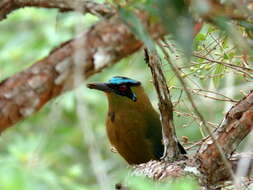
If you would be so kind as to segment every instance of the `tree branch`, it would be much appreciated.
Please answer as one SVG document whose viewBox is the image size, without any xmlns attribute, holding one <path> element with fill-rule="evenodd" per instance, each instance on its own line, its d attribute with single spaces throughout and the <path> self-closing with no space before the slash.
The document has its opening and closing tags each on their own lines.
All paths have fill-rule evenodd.
<svg viewBox="0 0 253 190">
<path fill-rule="evenodd" d="M 194 101 L 190 93 L 187 88 L 187 86 L 185 82 L 181 76 L 178 70 L 174 65 L 171 60 L 169 55 L 162 45 L 160 43 L 159 46 L 164 54 L 167 61 L 170 64 L 171 68 L 179 80 L 184 89 L 189 101 L 190 101 L 192 107 L 194 111 L 202 123 L 202 124 L 207 131 L 209 136 L 211 137 L 207 140 L 210 140 L 211 141 L 214 147 L 217 152 L 217 154 L 220 158 L 220 161 L 223 165 L 223 169 L 230 177 L 234 178 L 234 174 L 231 166 L 227 159 L 226 154 L 225 156 L 223 150 L 221 147 L 221 143 L 220 143 L 216 140 L 215 136 L 212 132 L 200 111 L 198 110 Z M 203 175 L 205 179 L 202 181 L 206 181 L 206 177 L 207 178 L 213 174 L 211 173 L 208 175 Z M 211 162 L 209 166 L 211 169 L 211 164 L 212 166 Z M 211 157 L 212 157 L 212 155 L 208 155 Z M 210 151 L 209 149 L 207 152 Z M 211 183 L 206 183 L 209 184 Z"/>
<path fill-rule="evenodd" d="M 16 123 L 22 119 L 36 112 L 46 103 L 51 99 L 61 94 L 65 90 L 73 89 L 74 68 L 74 64 L 73 64 L 76 52 L 75 49 L 75 45 L 77 42 L 81 44 L 84 51 L 81 55 L 79 51 L 78 56 L 82 56 L 79 60 L 85 60 L 79 64 L 80 68 L 77 68 L 82 71 L 86 78 L 100 71 L 106 67 L 135 52 L 141 48 L 142 44 L 139 40 L 137 40 L 128 28 L 124 24 L 119 17 L 115 16 L 110 19 L 104 20 L 91 27 L 79 37 L 62 44 L 51 52 L 49 56 L 39 61 L 29 68 L 11 77 L 0 83 L 0 131 L 2 131 L 8 127 Z M 164 31 L 154 24 L 155 25 L 149 25 L 149 31 L 154 38 L 164 35 Z M 143 14 L 139 13 L 139 16 L 145 24 L 149 18 Z"/>
<path fill-rule="evenodd" d="M 176 161 L 172 163 L 169 163 L 161 161 L 149 161 L 149 162 L 134 166 L 134 174 L 138 176 L 143 175 L 155 180 L 162 181 L 166 180 L 185 176 L 189 175 L 198 178 L 201 176 L 201 172 L 198 169 L 198 164 L 196 164 L 196 158 L 189 155 L 189 159 L 185 160 Z M 248 176 L 249 175 L 253 166 L 253 157 L 252 153 L 250 154 L 245 154 L 243 153 L 239 154 L 237 153 L 232 155 L 229 161 L 232 166 L 233 170 L 235 171 L 238 165 L 240 159 L 244 159 L 246 158 L 250 160 L 250 165 L 247 171 Z M 212 185 L 212 189 L 221 189 L 218 187 L 223 187 L 224 185 L 222 180 L 221 179 L 220 183 Z M 211 190 L 211 187 L 207 188 Z M 218 171 L 221 172 L 221 170 Z M 234 184 L 229 184 L 232 185 Z"/>
<path fill-rule="evenodd" d="M 50 8 L 56 8 L 60 11 L 62 12 L 71 11 L 78 11 L 84 13 L 90 13 L 100 17 L 110 17 L 116 13 L 116 11 L 110 7 L 104 4 L 102 4 L 87 0 L 71 0 L 73 1 L 67 0 L 37 0 L 3 0 L 0 4 L 0 21 L 5 18 L 6 18 L 8 14 L 17 9 L 24 7 L 29 7 Z"/>
<path fill-rule="evenodd" d="M 170 93 L 167 85 L 165 77 L 161 68 L 161 62 L 160 58 L 157 53 L 157 52 L 145 49 L 145 60 L 149 67 L 151 71 L 154 85 L 156 90 L 159 101 L 159 108 L 161 116 L 162 127 L 163 135 L 163 141 L 165 149 L 164 152 L 163 158 L 166 160 L 174 161 L 179 159 L 180 157 L 180 150 L 179 150 L 177 138 L 173 121 L 173 105 L 171 101 Z"/>
<path fill-rule="evenodd" d="M 226 157 L 230 158 L 232 154 L 240 143 L 251 130 L 253 125 L 253 91 L 251 91 L 244 99 L 240 101 L 234 106 L 230 110 L 227 114 L 225 118 L 213 135 L 218 143 L 221 144 Z M 219 181 L 229 179 L 229 174 L 227 170 L 224 170 L 224 164 L 221 159 L 219 152 L 216 148 L 213 141 L 209 138 L 205 140 L 198 152 L 197 158 L 200 164 L 199 168 L 202 173 L 206 176 L 206 180 L 208 184 L 214 184 Z"/>
<path fill-rule="evenodd" d="M 66 90 L 74 88 L 73 79 L 75 74 L 73 60 L 76 54 L 75 47 L 76 42 L 81 43 L 84 51 L 80 60 L 84 60 L 81 64 L 80 68 L 86 78 L 100 71 L 106 67 L 135 52 L 141 48 L 142 44 L 130 31 L 116 15 L 109 19 L 99 22 L 90 28 L 82 35 L 61 45 L 51 52 L 49 56 L 39 61 L 29 68 L 11 77 L 0 83 L 0 132 L 37 111 L 51 99 L 61 94 Z M 197 154 L 198 168 L 205 178 L 208 184 L 212 185 L 218 182 L 229 178 L 229 172 L 226 170 L 219 151 L 215 142 L 221 144 L 226 157 L 229 158 L 243 138 L 249 133 L 253 124 L 253 92 L 238 103 L 229 111 L 220 127 L 215 132 L 213 136 L 215 140 L 206 139 Z M 52 8 L 58 8 L 62 11 L 76 10 L 73 7 L 67 7 L 69 0 L 53 0 L 48 4 L 44 5 L 46 0 L 36 1 L 43 4 L 30 4 L 36 0 L 3 0 L 0 4 L 0 20 L 6 17 L 11 11 L 24 6 L 32 6 Z M 165 33 L 161 26 L 155 24 L 151 21 L 152 25 L 148 25 L 149 30 L 153 38 L 158 38 L 164 35 Z M 148 21 L 148 15 L 141 13 L 137 14 L 147 26 Z M 218 8 L 214 16 L 222 15 L 222 11 L 223 5 L 217 3 Z M 202 17 L 206 19 L 212 18 L 210 12 Z M 67 3 L 60 6 L 60 2 Z M 230 14 L 225 16 L 233 18 Z M 217 1 L 208 0 L 212 3 Z M 87 8 L 86 11 L 93 12 Z M 212 5 L 211 10 L 215 10 Z M 79 0 L 82 3 L 87 2 Z"/>
</svg>

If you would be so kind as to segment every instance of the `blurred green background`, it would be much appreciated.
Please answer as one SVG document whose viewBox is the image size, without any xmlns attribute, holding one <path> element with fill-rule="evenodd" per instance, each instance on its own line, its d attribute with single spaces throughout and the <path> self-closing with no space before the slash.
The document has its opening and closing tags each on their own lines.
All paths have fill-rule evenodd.
<svg viewBox="0 0 253 190">
<path fill-rule="evenodd" d="M 51 101 L 39 112 L 5 131 L 0 137 L 0 190 L 80 190 L 113 189 L 114 184 L 121 182 L 135 189 L 185 189 L 197 189 L 196 183 L 190 177 L 173 183 L 160 184 L 141 178 L 131 176 L 131 170 L 120 156 L 112 152 L 106 136 L 104 122 L 107 109 L 107 102 L 103 94 L 96 91 L 88 90 L 83 83 L 79 88 L 65 94 Z M 60 13 L 56 10 L 50 9 L 23 8 L 10 14 L 4 21 L 0 22 L 0 79 L 4 79 L 24 69 L 48 54 L 54 47 L 76 35 L 76 24 L 86 28 L 100 20 L 90 14 L 82 15 L 75 13 Z M 197 64 L 189 66 L 193 63 L 180 63 L 182 75 L 190 83 L 189 88 L 213 89 L 236 99 L 242 97 L 241 89 L 247 92 L 247 82 L 243 76 L 235 74 L 230 70 L 213 63 Z M 119 75 L 131 77 L 141 81 L 155 107 L 157 107 L 156 95 L 152 85 L 150 72 L 144 61 L 143 50 L 121 61 L 117 64 L 90 78 L 89 81 L 107 81 L 111 76 Z M 169 86 L 176 87 L 171 89 L 173 102 L 181 101 L 175 108 L 179 113 L 174 115 L 179 139 L 183 136 L 187 136 L 191 142 L 201 139 L 205 132 L 199 128 L 200 124 L 194 117 L 184 116 L 180 113 L 186 113 L 194 115 L 190 105 L 184 93 L 181 94 L 181 87 L 165 61 L 164 62 L 164 69 Z M 212 52 L 213 59 L 232 60 L 236 63 L 241 61 L 236 56 L 238 52 L 226 35 L 213 26 L 205 25 L 194 41 L 194 51 L 204 52 L 208 46 L 211 50 L 213 41 L 222 39 L 221 46 L 216 47 Z M 202 96 L 194 95 L 195 100 L 200 110 L 208 121 L 217 124 L 222 120 L 225 112 L 232 104 L 227 102 L 208 99 Z M 193 58 L 193 62 L 201 63 L 205 60 Z M 233 89 L 242 85 L 246 85 L 235 91 Z M 194 148 L 188 152 L 194 152 Z M 182 57 L 179 51 L 178 56 Z"/>
</svg>

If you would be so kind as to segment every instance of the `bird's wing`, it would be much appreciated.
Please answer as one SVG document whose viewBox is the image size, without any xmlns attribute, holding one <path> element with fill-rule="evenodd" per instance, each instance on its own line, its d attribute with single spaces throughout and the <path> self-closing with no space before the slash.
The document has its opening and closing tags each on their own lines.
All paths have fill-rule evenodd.
<svg viewBox="0 0 253 190">
<path fill-rule="evenodd" d="M 159 116 L 156 112 L 151 114 L 146 118 L 147 125 L 146 126 L 146 137 L 148 141 L 150 141 L 152 146 L 153 152 L 157 159 L 161 158 L 163 155 L 164 147 L 162 143 L 162 129 L 159 117 Z"/>
</svg>

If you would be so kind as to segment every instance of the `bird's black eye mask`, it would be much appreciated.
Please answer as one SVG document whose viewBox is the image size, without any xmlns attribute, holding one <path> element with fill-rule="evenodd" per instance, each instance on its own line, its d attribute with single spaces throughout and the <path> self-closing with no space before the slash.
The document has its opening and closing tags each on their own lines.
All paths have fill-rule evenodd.
<svg viewBox="0 0 253 190">
<path fill-rule="evenodd" d="M 108 81 L 108 83 L 91 83 L 87 84 L 87 87 L 91 89 L 94 89 L 106 92 L 107 93 L 114 93 L 121 96 L 124 96 L 130 99 L 135 102 L 137 99 L 136 94 L 132 91 L 131 87 L 139 86 L 142 84 L 138 81 L 125 77 L 119 76 L 115 76 Z"/>
<path fill-rule="evenodd" d="M 122 84 L 118 85 L 108 84 L 108 87 L 116 94 L 127 97 L 128 98 L 135 102 L 136 100 L 137 102 L 137 98 L 135 94 L 127 84 Z"/>
</svg>

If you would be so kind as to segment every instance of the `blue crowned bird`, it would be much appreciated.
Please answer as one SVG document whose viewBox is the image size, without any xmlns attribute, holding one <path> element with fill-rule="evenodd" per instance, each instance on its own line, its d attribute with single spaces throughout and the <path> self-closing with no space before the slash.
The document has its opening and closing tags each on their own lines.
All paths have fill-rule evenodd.
<svg viewBox="0 0 253 190">
<path fill-rule="evenodd" d="M 115 147 L 119 154 L 130 164 L 138 164 L 147 162 L 151 160 L 158 160 L 163 156 L 164 147 L 162 141 L 162 128 L 158 113 L 154 109 L 140 82 L 126 77 L 116 76 L 111 79 L 106 83 L 93 83 L 87 84 L 88 88 L 94 89 L 102 91 L 107 95 L 109 107 L 106 122 L 107 135 L 112 146 Z M 182 154 L 187 153 L 179 142 L 178 142 L 179 149 Z"/>
</svg>

